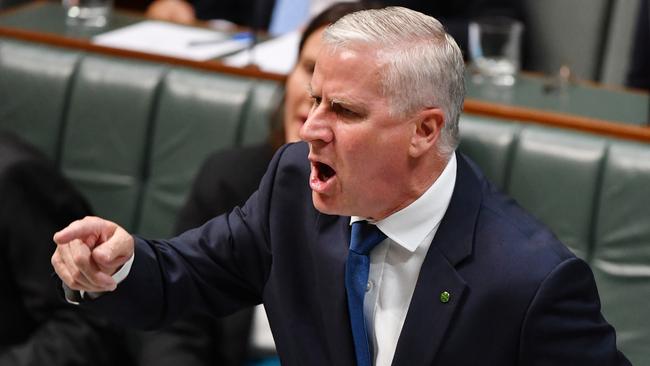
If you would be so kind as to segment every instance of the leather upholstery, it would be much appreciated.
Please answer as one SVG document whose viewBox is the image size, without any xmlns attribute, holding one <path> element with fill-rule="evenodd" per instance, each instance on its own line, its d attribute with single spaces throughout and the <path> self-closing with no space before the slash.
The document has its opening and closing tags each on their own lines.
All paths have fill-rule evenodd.
<svg viewBox="0 0 650 366">
<path fill-rule="evenodd" d="M 264 114 L 272 109 L 273 92 L 277 89 L 277 83 L 262 82 L 223 75 L 185 70 L 171 70 L 167 76 L 162 86 L 153 129 L 147 179 L 146 179 L 140 220 L 136 225 L 136 230 L 143 235 L 166 236 L 171 235 L 177 211 L 184 202 L 189 186 L 203 161 L 213 150 L 233 147 L 241 144 L 243 129 L 247 127 L 251 130 L 247 143 L 260 142 L 266 137 L 256 130 L 267 131 L 268 119 Z M 247 122 L 247 117 L 252 115 L 256 117 Z"/>
<path fill-rule="evenodd" d="M 579 256 L 585 258 L 588 251 L 594 208 L 594 198 L 597 192 L 600 165 L 605 153 L 605 142 L 583 134 L 565 132 L 557 133 L 557 129 L 551 130 L 531 127 L 523 131 L 516 146 L 513 150 L 513 161 L 507 188 L 510 195 L 546 224 Z"/>
<path fill-rule="evenodd" d="M 75 52 L 48 47 L 33 47 L 27 44 L 0 41 L 0 127 L 23 135 L 27 141 L 37 147 L 50 158 L 55 159 L 58 153 L 59 139 L 58 132 L 62 130 L 62 124 L 66 110 L 66 102 L 72 79 L 80 54 Z"/>
<path fill-rule="evenodd" d="M 87 56 L 79 64 L 68 103 L 68 114 L 62 144 L 61 168 L 90 201 L 97 213 L 109 213 L 111 219 L 121 223 L 128 223 L 128 227 L 133 227 L 143 176 L 143 169 L 150 132 L 152 115 L 157 88 L 163 76 L 164 67 L 128 61 Z"/>
<path fill-rule="evenodd" d="M 515 145 L 514 143 L 518 138 L 521 128 L 519 124 L 497 122 L 491 123 L 465 123 L 464 120 L 472 120 L 468 117 L 463 117 L 461 124 L 461 136 L 460 149 L 473 158 L 476 163 L 480 166 L 484 173 L 493 183 L 502 188 L 507 186 L 506 181 L 509 176 L 509 171 L 511 164 L 512 150 Z"/>
</svg>

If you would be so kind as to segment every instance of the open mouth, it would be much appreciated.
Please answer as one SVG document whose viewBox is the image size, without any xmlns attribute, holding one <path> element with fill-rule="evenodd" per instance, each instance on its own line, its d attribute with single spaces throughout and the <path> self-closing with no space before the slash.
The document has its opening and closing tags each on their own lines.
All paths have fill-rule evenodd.
<svg viewBox="0 0 650 366">
<path fill-rule="evenodd" d="M 331 178 L 336 175 L 336 173 L 334 169 L 328 165 L 320 162 L 316 162 L 315 165 L 317 172 L 317 176 L 320 181 L 325 182 L 329 180 Z"/>
</svg>

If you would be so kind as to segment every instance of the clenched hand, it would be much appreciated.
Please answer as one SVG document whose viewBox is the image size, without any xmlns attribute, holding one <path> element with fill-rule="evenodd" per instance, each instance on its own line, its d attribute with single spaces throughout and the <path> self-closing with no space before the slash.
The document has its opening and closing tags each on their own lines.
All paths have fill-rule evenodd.
<svg viewBox="0 0 650 366">
<path fill-rule="evenodd" d="M 86 217 L 81 220 L 74 221 L 67 227 L 55 234 L 53 240 L 58 246 L 52 257 L 51 262 L 56 272 L 66 285 L 74 290 L 81 290 L 89 292 L 104 292 L 114 290 L 117 285 L 111 276 L 116 272 L 132 257 L 134 250 L 134 240 L 128 232 L 113 222 L 97 217 Z"/>
</svg>

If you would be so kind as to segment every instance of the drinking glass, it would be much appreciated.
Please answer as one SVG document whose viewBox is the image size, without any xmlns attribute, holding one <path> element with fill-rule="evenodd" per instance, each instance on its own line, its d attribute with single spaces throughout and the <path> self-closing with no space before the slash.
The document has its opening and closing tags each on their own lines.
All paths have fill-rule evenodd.
<svg viewBox="0 0 650 366">
<path fill-rule="evenodd" d="M 486 80 L 490 83 L 502 86 L 510 86 L 514 84 L 520 67 L 520 60 L 521 36 L 524 28 L 522 23 L 514 19 L 506 17 L 486 17 L 470 22 L 469 28 L 469 52 L 472 65 L 477 73 L 473 79 L 477 82 L 482 82 Z"/>
</svg>

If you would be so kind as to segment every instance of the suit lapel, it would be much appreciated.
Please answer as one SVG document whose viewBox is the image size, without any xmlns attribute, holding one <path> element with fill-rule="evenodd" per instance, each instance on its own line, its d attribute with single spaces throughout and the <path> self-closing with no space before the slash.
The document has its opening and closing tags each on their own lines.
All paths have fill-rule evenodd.
<svg viewBox="0 0 650 366">
<path fill-rule="evenodd" d="M 344 273 L 345 263 L 347 259 L 350 234 L 349 217 L 328 216 L 320 214 L 317 223 L 317 236 L 313 253 L 316 257 L 314 261 L 317 281 L 317 290 L 319 294 L 323 326 L 325 330 L 328 353 L 331 357 L 329 364 L 338 365 L 351 365 L 355 363 L 352 335 L 347 307 L 347 301 L 344 283 Z"/>
<path fill-rule="evenodd" d="M 428 365 L 432 364 L 450 326 L 454 315 L 462 305 L 467 286 L 455 267 L 472 253 L 474 230 L 481 202 L 481 187 L 479 181 L 464 158 L 457 153 L 458 166 L 455 186 L 449 206 L 443 218 L 423 263 L 398 343 L 393 361 L 393 366 Z M 448 300 L 443 293 L 449 294 Z"/>
</svg>

